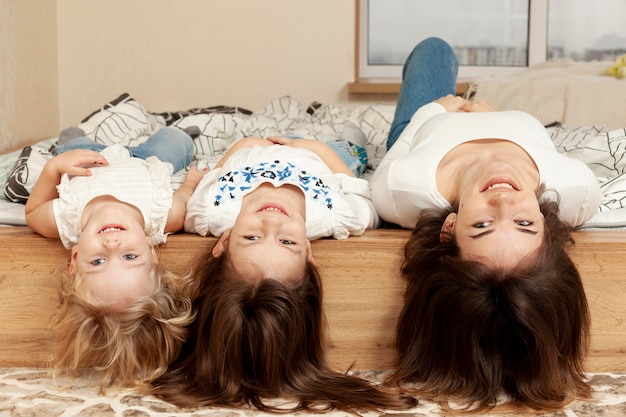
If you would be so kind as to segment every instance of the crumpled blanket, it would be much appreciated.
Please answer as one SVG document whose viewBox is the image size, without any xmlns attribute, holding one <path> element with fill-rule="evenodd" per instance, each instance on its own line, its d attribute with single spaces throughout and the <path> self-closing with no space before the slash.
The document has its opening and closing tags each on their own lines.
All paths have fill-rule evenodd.
<svg viewBox="0 0 626 417">
<path fill-rule="evenodd" d="M 396 106 L 385 104 L 351 106 L 336 104 L 323 104 L 315 102 L 306 107 L 290 96 L 280 97 L 271 101 L 262 109 L 251 111 L 237 107 L 217 106 L 172 113 L 150 113 L 126 93 L 85 118 L 78 126 L 98 140 L 108 144 L 121 140 L 140 141 L 150 129 L 164 125 L 176 126 L 182 129 L 196 126 L 194 162 L 211 168 L 235 141 L 246 136 L 294 135 L 325 141 L 340 138 L 352 141 L 366 148 L 369 168 L 361 177 L 368 179 L 386 152 L 386 140 Z M 603 200 L 597 214 L 581 228 L 591 229 L 626 228 L 626 119 L 619 128 L 611 129 L 601 125 L 587 125 L 574 128 L 561 123 L 553 124 L 548 130 L 559 152 L 583 161 L 594 171 L 603 191 Z M 16 186 L 20 191 L 13 194 L 26 198 L 44 164 L 51 155 L 47 150 L 56 138 L 51 138 L 34 145 L 27 158 L 18 158 L 19 151 L 0 157 L 0 171 L 9 172 L 4 178 L 5 187 Z M 0 199 L 0 224 L 16 225 L 25 224 L 22 204 Z M 556 101 L 545 101 L 543 120 L 552 120 L 558 112 L 565 112 L 570 105 L 560 107 Z M 181 171 L 171 178 L 176 189 L 184 179 L 185 172 Z M 596 76 L 603 84 L 605 79 L 626 84 L 626 80 Z M 554 91 L 563 87 L 563 83 L 555 82 Z M 568 71 L 576 76 L 577 65 Z M 621 101 L 626 101 L 625 93 Z"/>
</svg>

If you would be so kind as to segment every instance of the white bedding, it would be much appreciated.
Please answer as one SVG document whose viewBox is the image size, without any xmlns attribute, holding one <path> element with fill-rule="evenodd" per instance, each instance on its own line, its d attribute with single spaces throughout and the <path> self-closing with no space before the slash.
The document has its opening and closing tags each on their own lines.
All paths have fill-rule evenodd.
<svg viewBox="0 0 626 417">
<path fill-rule="evenodd" d="M 354 106 L 312 103 L 307 109 L 289 96 L 277 98 L 258 111 L 250 112 L 243 109 L 221 107 L 226 111 L 197 109 L 176 113 L 150 113 L 128 95 L 121 95 L 125 97 L 122 103 L 110 102 L 89 116 L 78 125 L 89 135 L 104 143 L 126 141 L 136 143 L 147 137 L 146 132 L 167 124 L 180 127 L 197 126 L 201 132 L 194 140 L 196 148 L 195 158 L 198 163 L 212 166 L 233 142 L 245 136 L 298 135 L 323 141 L 340 138 L 356 141 L 365 140 L 370 167 L 363 176 L 368 177 L 384 155 L 386 138 L 393 116 L 394 106 L 381 104 Z M 558 125 L 548 128 L 559 152 L 580 159 L 589 165 L 598 178 L 604 193 L 603 200 L 598 212 L 583 228 L 626 228 L 626 128 L 609 130 L 599 126 L 580 127 L 570 130 L 566 127 Z M 0 225 L 24 225 L 23 204 L 8 201 L 4 194 L 0 197 Z M 0 180 L 4 185 L 20 153 L 16 152 L 0 155 Z M 30 166 L 21 173 L 29 177 L 20 179 L 26 189 L 32 188 L 41 164 L 29 160 Z M 33 145 L 39 159 L 50 157 L 46 151 L 58 138 L 50 138 Z M 185 173 L 177 173 L 172 180 L 179 185 Z M 116 128 L 115 132 L 108 128 L 107 123 Z"/>
</svg>

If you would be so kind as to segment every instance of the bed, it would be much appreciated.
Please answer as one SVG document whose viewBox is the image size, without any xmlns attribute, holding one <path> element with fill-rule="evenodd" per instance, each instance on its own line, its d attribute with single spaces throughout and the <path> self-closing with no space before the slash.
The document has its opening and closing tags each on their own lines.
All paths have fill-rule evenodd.
<svg viewBox="0 0 626 417">
<path fill-rule="evenodd" d="M 196 127 L 194 163 L 211 167 L 233 142 L 245 136 L 295 135 L 322 141 L 344 138 L 362 145 L 366 148 L 370 167 L 363 175 L 367 179 L 385 154 L 386 137 L 393 115 L 394 106 L 378 104 L 349 107 L 345 105 L 312 103 L 305 107 L 292 97 L 286 96 L 275 99 L 258 111 L 232 106 L 215 106 L 174 112 L 152 113 L 126 92 L 85 117 L 77 126 L 99 143 L 107 144 L 120 143 L 131 146 L 147 139 L 148 133 L 164 126 L 174 126 L 182 129 Z M 497 103 L 497 108 L 518 108 L 537 115 L 545 123 L 558 151 L 571 157 L 583 160 L 595 172 L 603 192 L 603 199 L 597 214 L 580 229 L 617 229 L 626 227 L 626 127 L 612 128 L 603 125 L 585 125 L 570 127 L 560 121 L 568 115 L 563 113 L 571 107 L 561 106 L 563 110 L 551 108 L 534 111 L 516 103 Z M 51 156 L 49 150 L 59 138 L 49 138 L 24 148 L 0 155 L 0 183 L 4 184 L 4 193 L 0 197 L 0 225 L 25 225 L 23 206 L 42 167 Z M 614 103 L 606 103 L 610 109 L 620 108 L 623 113 L 613 124 L 626 123 L 626 88 L 621 108 Z M 509 85 L 504 97 L 516 97 L 520 85 Z M 173 182 L 178 186 L 184 177 L 184 172 L 174 173 Z M 494 100 L 485 88 L 485 93 L 478 95 L 478 99 Z M 497 86 L 489 89 L 502 91 L 504 86 L 492 81 Z M 540 99 L 528 98 L 531 103 Z"/>
<path fill-rule="evenodd" d="M 586 162 L 596 174 L 605 195 L 598 213 L 575 233 L 576 244 L 571 255 L 581 271 L 592 314 L 592 342 L 586 365 L 600 391 L 614 382 L 616 394 L 626 386 L 626 363 L 623 359 L 626 349 L 626 211 L 626 94 L 610 106 L 621 106 L 621 112 L 601 124 L 567 125 L 564 116 L 531 108 L 521 108 L 542 116 L 559 151 Z M 211 167 L 232 143 L 241 137 L 291 134 L 324 141 L 339 138 L 362 142 L 367 150 L 370 167 L 363 176 L 368 177 L 384 155 L 386 135 L 393 115 L 394 106 L 379 104 L 352 106 L 314 102 L 306 105 L 289 96 L 276 98 L 261 109 L 253 111 L 240 107 L 223 105 L 161 113 L 151 112 L 129 94 L 123 93 L 90 114 L 78 124 L 88 135 L 105 144 L 121 141 L 141 141 L 145 133 L 160 126 L 197 127 L 199 132 L 195 135 L 196 163 Z M 0 155 L 0 181 L 6 186 L 0 204 L 0 247 L 2 258 L 0 262 L 0 364 L 7 381 L 18 377 L 46 380 L 36 369 L 46 368 L 51 352 L 49 318 L 57 303 L 58 278 L 53 273 L 67 264 L 67 252 L 59 242 L 35 235 L 24 225 L 23 204 L 41 168 L 50 155 L 49 150 L 58 138 L 48 138 L 32 145 Z M 328 349 L 331 362 L 338 368 L 366 372 L 387 370 L 394 359 L 393 330 L 401 307 L 404 284 L 399 272 L 403 246 L 410 232 L 397 229 L 377 229 L 344 241 L 321 239 L 313 242 L 313 249 L 324 280 L 325 308 L 328 324 Z M 215 242 L 214 238 L 178 233 L 171 236 L 160 251 L 161 262 L 173 271 L 184 272 Z M 474 85 L 471 92 L 479 98 L 489 99 L 489 91 L 499 91 L 504 99 L 499 108 L 524 106 L 509 103 L 521 80 L 493 80 L 497 87 Z M 181 184 L 184 172 L 173 175 L 174 184 Z M 605 401 L 622 404 L 626 399 L 619 396 Z M 173 410 L 160 408 L 160 412 L 172 414 Z"/>
</svg>

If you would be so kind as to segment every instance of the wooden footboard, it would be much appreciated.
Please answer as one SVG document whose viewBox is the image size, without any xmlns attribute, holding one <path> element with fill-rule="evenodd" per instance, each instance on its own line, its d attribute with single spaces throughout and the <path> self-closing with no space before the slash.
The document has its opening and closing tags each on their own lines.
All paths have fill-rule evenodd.
<svg viewBox="0 0 626 417">
<path fill-rule="evenodd" d="M 325 310 L 328 322 L 329 354 L 331 362 L 342 370 L 352 366 L 360 370 L 387 369 L 395 356 L 392 345 L 395 322 L 401 308 L 404 284 L 399 272 L 403 246 L 409 232 L 401 230 L 372 230 L 361 236 L 342 241 L 324 239 L 313 242 L 314 255 L 323 277 L 325 296 Z M 0 367 L 45 367 L 52 354 L 48 320 L 57 305 L 59 278 L 52 272 L 67 265 L 68 253 L 57 240 L 41 238 L 25 227 L 0 227 Z M 576 232 L 575 237 L 577 243 L 571 254 L 582 274 L 592 314 L 592 341 L 586 369 L 592 372 L 626 371 L 626 299 L 626 232 Z M 182 273 L 192 266 L 196 258 L 207 254 L 215 239 L 186 234 L 171 235 L 160 252 L 161 262 L 166 267 Z"/>
</svg>

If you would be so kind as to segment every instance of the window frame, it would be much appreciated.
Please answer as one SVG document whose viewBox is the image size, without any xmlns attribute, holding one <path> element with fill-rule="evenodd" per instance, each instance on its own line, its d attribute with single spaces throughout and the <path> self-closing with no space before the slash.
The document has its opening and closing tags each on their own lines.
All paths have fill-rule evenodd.
<svg viewBox="0 0 626 417">
<path fill-rule="evenodd" d="M 547 60 L 548 26 L 548 0 L 529 0 L 528 54 L 528 61 L 526 66 L 509 67 L 505 66 L 459 66 L 459 80 L 495 75 L 505 75 L 520 72 L 529 67 Z M 369 65 L 367 61 L 368 51 L 368 0 L 356 0 L 356 51 L 355 78 L 357 82 L 361 82 L 371 80 L 383 82 L 388 81 L 396 81 L 401 79 L 402 65 Z"/>
</svg>

